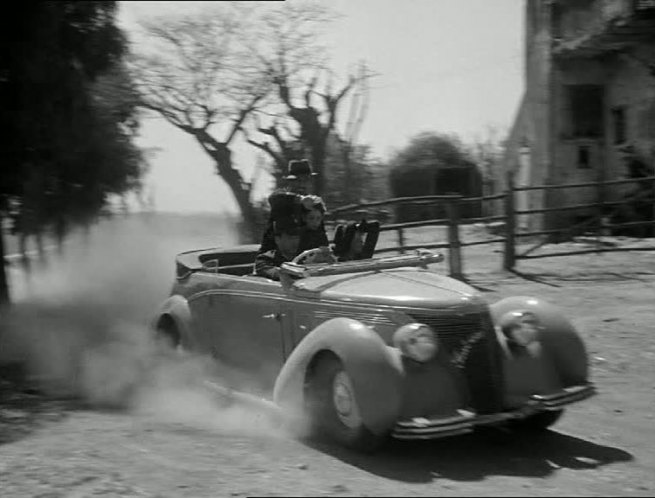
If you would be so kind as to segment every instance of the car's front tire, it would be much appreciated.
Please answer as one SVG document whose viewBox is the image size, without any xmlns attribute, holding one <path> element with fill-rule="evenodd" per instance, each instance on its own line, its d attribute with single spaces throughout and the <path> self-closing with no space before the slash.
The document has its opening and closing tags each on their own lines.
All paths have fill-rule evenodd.
<svg viewBox="0 0 655 498">
<path fill-rule="evenodd" d="M 332 354 L 325 354 L 315 363 L 308 382 L 306 394 L 307 406 L 314 432 L 327 437 L 347 447 L 361 451 L 371 452 L 380 447 L 385 441 L 387 437 L 374 434 L 367 428 L 363 421 L 352 381 L 340 359 Z"/>
</svg>

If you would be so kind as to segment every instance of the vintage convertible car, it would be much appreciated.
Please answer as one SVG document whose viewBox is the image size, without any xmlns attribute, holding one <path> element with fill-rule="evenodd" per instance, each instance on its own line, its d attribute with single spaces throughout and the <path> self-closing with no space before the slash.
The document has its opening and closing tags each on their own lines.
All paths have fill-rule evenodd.
<svg viewBox="0 0 655 498">
<path fill-rule="evenodd" d="M 557 421 L 566 406 L 594 395 L 595 389 L 588 379 L 588 362 L 584 344 L 571 323 L 553 305 L 534 297 L 510 297 L 488 305 L 474 288 L 438 273 L 435 266 L 444 256 L 423 250 L 414 254 L 329 264 L 284 263 L 280 282 L 251 274 L 257 246 L 185 252 L 177 256 L 176 282 L 153 322 L 154 329 L 180 348 L 212 354 L 224 368 L 223 388 L 230 392 L 266 400 L 290 414 L 304 414 L 312 423 L 312 428 L 348 446 L 362 449 L 373 448 L 390 436 L 402 439 L 430 439 L 467 433 L 482 425 L 500 425 L 517 429 L 544 429 Z"/>
</svg>

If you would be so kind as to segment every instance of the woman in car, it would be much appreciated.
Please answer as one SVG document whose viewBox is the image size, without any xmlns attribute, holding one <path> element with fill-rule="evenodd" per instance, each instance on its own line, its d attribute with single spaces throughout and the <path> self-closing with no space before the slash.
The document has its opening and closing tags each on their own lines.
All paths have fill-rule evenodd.
<svg viewBox="0 0 655 498">
<path fill-rule="evenodd" d="M 322 198 L 314 195 L 308 195 L 301 198 L 301 219 L 303 224 L 298 252 L 300 253 L 306 250 L 321 247 L 329 247 L 329 243 L 324 224 L 324 219 L 326 208 Z"/>
</svg>

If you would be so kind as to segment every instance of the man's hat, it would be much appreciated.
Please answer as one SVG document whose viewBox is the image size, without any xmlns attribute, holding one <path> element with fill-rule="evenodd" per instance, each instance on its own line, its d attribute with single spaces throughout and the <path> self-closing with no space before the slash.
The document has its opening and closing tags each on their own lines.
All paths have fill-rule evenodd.
<svg viewBox="0 0 655 498">
<path fill-rule="evenodd" d="M 275 235 L 287 234 L 290 235 L 299 235 L 300 231 L 300 226 L 296 218 L 292 216 L 285 216 L 277 219 L 273 222 L 273 231 Z"/>
<path fill-rule="evenodd" d="M 318 173 L 314 173 L 308 160 L 304 159 L 300 160 L 291 160 L 288 165 L 288 174 L 283 178 L 286 180 L 296 180 L 300 176 L 316 176 Z"/>
</svg>

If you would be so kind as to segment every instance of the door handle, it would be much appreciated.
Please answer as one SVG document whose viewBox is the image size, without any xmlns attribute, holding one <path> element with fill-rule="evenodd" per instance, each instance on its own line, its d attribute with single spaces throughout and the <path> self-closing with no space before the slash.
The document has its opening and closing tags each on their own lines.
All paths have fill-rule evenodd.
<svg viewBox="0 0 655 498">
<path fill-rule="evenodd" d="M 262 315 L 262 318 L 269 319 L 281 320 L 281 318 L 285 316 L 285 313 L 270 313 L 272 314 L 268 314 Z"/>
</svg>

